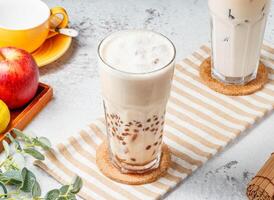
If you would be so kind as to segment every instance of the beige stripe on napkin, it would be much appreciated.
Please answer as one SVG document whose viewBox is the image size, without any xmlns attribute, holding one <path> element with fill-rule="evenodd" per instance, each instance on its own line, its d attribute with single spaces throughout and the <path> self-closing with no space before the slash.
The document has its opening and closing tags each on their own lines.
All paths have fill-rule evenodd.
<svg viewBox="0 0 274 200">
<path fill-rule="evenodd" d="M 66 141 L 60 144 L 51 152 L 47 153 L 45 162 L 37 162 L 35 163 L 62 184 L 69 182 L 76 173 L 83 178 L 84 186 L 79 195 L 83 198 L 89 200 L 145 200 L 158 199 L 169 191 L 209 159 L 224 148 L 227 144 L 260 119 L 268 112 L 272 110 L 274 105 L 274 47 L 267 43 L 263 45 L 261 61 L 269 68 L 269 81 L 262 90 L 247 96 L 232 97 L 223 95 L 216 92 L 203 85 L 199 77 L 199 66 L 203 60 L 210 56 L 210 48 L 204 45 L 199 49 L 187 58 L 176 64 L 174 79 L 171 95 L 167 109 L 165 133 L 164 142 L 169 145 L 172 153 L 172 165 L 166 176 L 153 183 L 140 186 L 130 186 L 114 182 L 102 175 L 96 166 L 95 158 L 96 154 L 95 150 L 106 137 L 106 129 L 103 119 L 98 119 L 82 130 L 76 135 L 67 139 Z"/>
</svg>

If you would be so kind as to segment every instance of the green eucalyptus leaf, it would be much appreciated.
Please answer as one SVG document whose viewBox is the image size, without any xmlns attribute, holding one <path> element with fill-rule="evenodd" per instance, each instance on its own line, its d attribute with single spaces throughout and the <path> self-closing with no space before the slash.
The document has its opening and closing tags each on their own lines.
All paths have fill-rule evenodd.
<svg viewBox="0 0 274 200">
<path fill-rule="evenodd" d="M 38 146 L 45 150 L 49 150 L 51 148 L 51 144 L 49 140 L 45 137 L 38 137 L 40 138 L 35 138 L 33 139 L 33 143 L 37 146 Z"/>
<path fill-rule="evenodd" d="M 35 181 L 31 190 L 32 196 L 34 198 L 40 197 L 41 195 L 41 188 L 38 182 L 36 181 Z"/>
<path fill-rule="evenodd" d="M 15 148 L 17 150 L 21 151 L 22 149 L 22 148 L 18 140 L 17 140 L 9 133 L 8 132 L 7 136 L 11 141 Z"/>
<path fill-rule="evenodd" d="M 49 139 L 45 137 L 39 137 L 39 141 L 45 145 L 43 146 L 47 146 L 49 148 L 53 147 L 52 146 L 52 145 Z"/>
<path fill-rule="evenodd" d="M 46 200 L 57 200 L 60 194 L 60 191 L 57 189 L 55 189 L 50 191 L 46 194 L 45 199 Z"/>
<path fill-rule="evenodd" d="M 77 194 L 81 189 L 83 185 L 83 183 L 82 179 L 78 176 L 77 176 L 74 181 L 72 187 L 73 185 L 73 187 L 70 192 L 74 194 Z"/>
<path fill-rule="evenodd" d="M 1 182 L 0 183 L 0 194 L 7 194 L 8 192 L 8 191 L 5 185 Z M 7 197 L 7 195 L 3 196 L 6 197 Z"/>
<path fill-rule="evenodd" d="M 58 197 L 58 199 L 56 200 L 70 200 L 67 196 L 65 197 Z"/>
<path fill-rule="evenodd" d="M 9 170 L 11 171 L 7 171 L 2 174 L 2 176 L 6 177 L 10 179 L 15 179 L 21 181 L 19 180 L 23 180 L 22 179 L 20 171 L 14 170 Z"/>
<path fill-rule="evenodd" d="M 19 142 L 9 133 L 6 135 L 8 137 L 14 146 L 16 150 L 17 150 L 21 151 L 22 149 Z"/>
<path fill-rule="evenodd" d="M 69 193 L 70 186 L 69 185 L 65 185 L 63 186 L 59 189 L 60 193 L 60 195 L 64 195 Z"/>
<path fill-rule="evenodd" d="M 67 196 L 67 199 L 72 200 L 77 200 L 76 195 L 71 193 Z"/>
<path fill-rule="evenodd" d="M 22 179 L 20 171 L 14 170 L 10 170 L 5 172 L 0 175 L 0 179 L 1 181 L 7 183 L 5 184 L 16 185 L 21 185 L 22 183 Z"/>
<path fill-rule="evenodd" d="M 35 158 L 39 160 L 44 160 L 45 158 L 45 156 L 37 150 L 33 148 L 25 148 L 24 151 L 25 153 L 30 155 Z"/>
<path fill-rule="evenodd" d="M 4 140 L 2 142 L 4 149 L 6 157 L 8 157 L 10 154 L 10 148 L 8 143 Z"/>
<path fill-rule="evenodd" d="M 71 193 L 68 195 L 68 199 L 71 200 L 77 200 L 76 195 Z"/>
<path fill-rule="evenodd" d="M 20 189 L 25 192 L 31 192 L 34 184 L 36 182 L 36 178 L 34 174 L 26 168 L 23 168 L 21 174 L 23 182 Z"/>
<path fill-rule="evenodd" d="M 0 192 L 1 196 L 0 199 L 8 199 L 9 194 L 6 185 L 11 185 L 16 187 L 19 191 L 18 196 L 25 195 L 26 193 L 34 200 L 76 200 L 76 194 L 79 192 L 83 185 L 82 179 L 77 176 L 71 185 L 64 185 L 59 189 L 55 189 L 50 191 L 46 194 L 45 198 L 41 198 L 41 189 L 40 185 L 37 181 L 35 175 L 31 171 L 24 167 L 21 171 L 20 169 L 25 165 L 25 158 L 23 153 L 27 154 L 39 160 L 44 160 L 45 156 L 39 151 L 34 148 L 36 147 L 40 147 L 45 150 L 49 150 L 51 148 L 51 144 L 49 140 L 45 137 L 31 137 L 26 135 L 21 131 L 17 129 L 13 129 L 12 131 L 18 138 L 23 140 L 24 146 L 25 147 L 23 150 L 18 140 L 16 139 L 9 133 L 5 136 L 13 143 L 12 149 L 14 152 L 14 147 L 17 151 L 11 154 L 10 147 L 6 141 L 3 141 L 3 145 L 6 153 L 7 158 L 3 162 L 2 167 L 7 171 L 3 173 L 0 168 Z"/>
</svg>

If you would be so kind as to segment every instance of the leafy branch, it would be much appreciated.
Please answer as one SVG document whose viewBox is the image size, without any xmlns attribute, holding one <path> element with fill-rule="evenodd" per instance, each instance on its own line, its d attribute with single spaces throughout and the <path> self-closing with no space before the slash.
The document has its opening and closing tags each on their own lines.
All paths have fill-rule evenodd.
<svg viewBox="0 0 274 200">
<path fill-rule="evenodd" d="M 81 190 L 83 183 L 81 178 L 77 176 L 73 182 L 68 185 L 64 185 L 58 189 L 54 189 L 46 193 L 45 197 L 41 197 L 41 193 L 42 193 L 40 185 L 36 178 L 35 174 L 25 167 L 25 156 L 30 156 L 38 160 L 43 160 L 46 158 L 41 150 L 46 151 L 51 150 L 51 143 L 47 138 L 43 137 L 32 137 L 25 134 L 21 131 L 17 129 L 13 129 L 12 132 L 7 134 L 6 136 L 11 142 L 10 146 L 4 139 L 2 142 L 5 152 L 5 158 L 0 161 L 0 200 L 68 200 L 76 200 L 76 194 Z M 16 138 L 11 135 L 16 135 Z"/>
</svg>

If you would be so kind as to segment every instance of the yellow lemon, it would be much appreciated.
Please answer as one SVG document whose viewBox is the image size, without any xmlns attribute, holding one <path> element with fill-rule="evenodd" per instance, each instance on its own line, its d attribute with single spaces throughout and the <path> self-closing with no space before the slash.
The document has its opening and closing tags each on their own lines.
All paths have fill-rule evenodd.
<svg viewBox="0 0 274 200">
<path fill-rule="evenodd" d="M 0 133 L 2 133 L 7 127 L 10 121 L 10 114 L 9 110 L 7 106 L 4 102 L 0 100 Z"/>
</svg>

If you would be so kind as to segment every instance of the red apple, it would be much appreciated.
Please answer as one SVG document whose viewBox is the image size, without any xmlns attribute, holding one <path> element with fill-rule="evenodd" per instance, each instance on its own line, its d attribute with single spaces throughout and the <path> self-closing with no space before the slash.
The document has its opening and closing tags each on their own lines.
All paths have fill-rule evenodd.
<svg viewBox="0 0 274 200">
<path fill-rule="evenodd" d="M 39 73 L 37 65 L 31 54 L 30 54 L 24 50 L 19 49 L 12 47 L 5 47 L 0 49 L 0 99 L 6 103 L 10 109 L 15 109 L 23 106 L 29 102 L 33 98 L 36 93 L 38 87 Z"/>
</svg>

